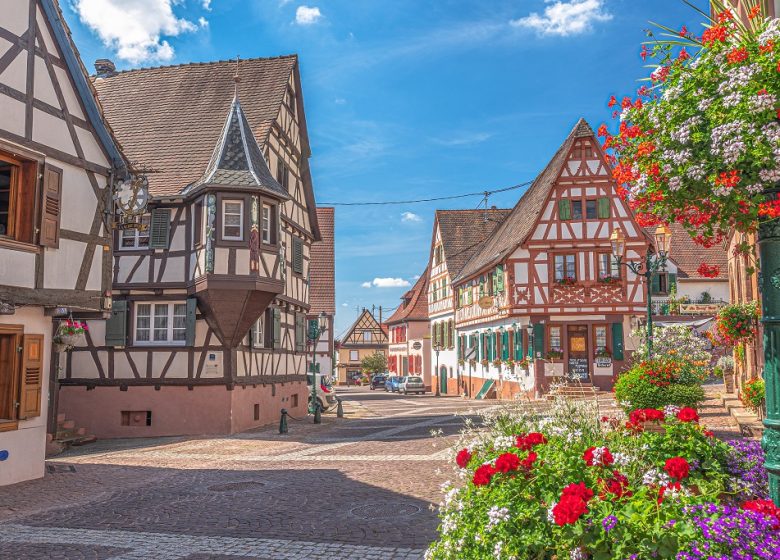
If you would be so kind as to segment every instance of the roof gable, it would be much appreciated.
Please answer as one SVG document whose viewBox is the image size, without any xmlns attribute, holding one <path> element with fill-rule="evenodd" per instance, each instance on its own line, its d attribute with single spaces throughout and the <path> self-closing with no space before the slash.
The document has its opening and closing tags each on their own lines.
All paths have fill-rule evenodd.
<svg viewBox="0 0 780 560">
<path fill-rule="evenodd" d="M 448 273 L 452 279 L 459 274 L 463 267 L 489 237 L 510 213 L 510 209 L 498 209 L 493 208 L 486 210 L 437 210 L 435 215 L 434 236 L 435 245 L 437 229 L 441 241 Z"/>
<path fill-rule="evenodd" d="M 386 321 L 386 325 L 392 325 L 406 321 L 428 321 L 428 304 L 427 297 L 428 279 L 429 277 L 427 267 L 413 287 L 407 292 L 402 297 L 403 302 Z"/>
<path fill-rule="evenodd" d="M 363 309 L 361 314 L 342 338 L 342 347 L 353 345 L 361 346 L 380 345 L 387 344 L 387 333 L 383 327 L 367 309 Z M 366 340 L 364 333 L 370 333 L 370 340 Z"/>
<path fill-rule="evenodd" d="M 722 244 L 716 244 L 708 248 L 697 244 L 683 226 L 673 222 L 669 227 L 671 234 L 671 247 L 669 259 L 677 265 L 678 279 L 705 280 L 728 280 L 728 253 Z M 719 267 L 719 274 L 714 278 L 704 277 L 697 269 L 703 264 Z M 654 228 L 646 228 L 645 231 L 652 240 L 654 235 Z"/>
</svg>

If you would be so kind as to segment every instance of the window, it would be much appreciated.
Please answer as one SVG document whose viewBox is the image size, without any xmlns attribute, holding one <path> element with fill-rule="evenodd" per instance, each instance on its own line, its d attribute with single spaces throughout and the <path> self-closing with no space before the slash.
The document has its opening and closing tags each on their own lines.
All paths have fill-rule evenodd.
<svg viewBox="0 0 780 560">
<path fill-rule="evenodd" d="M 565 280 L 576 280 L 575 254 L 569 254 L 563 255 L 559 254 L 554 256 L 555 270 L 554 278 L 557 283 Z"/>
<path fill-rule="evenodd" d="M 365 331 L 362 333 L 363 337 L 363 342 L 370 343 L 372 342 L 372 333 L 369 331 Z"/>
<path fill-rule="evenodd" d="M 562 351 L 561 327 L 551 326 L 549 330 L 549 349 L 552 351 Z"/>
<path fill-rule="evenodd" d="M 285 191 L 289 192 L 289 171 L 281 158 L 277 159 L 277 179 L 279 183 L 284 189 Z"/>
<path fill-rule="evenodd" d="M 18 160 L 0 153 L 0 236 L 27 243 L 34 243 L 37 174 L 38 167 L 36 162 Z M 43 199 L 40 208 L 41 215 L 40 230 L 40 245 L 57 247 L 59 238 L 59 221 L 62 173 L 59 169 L 47 165 L 44 172 Z"/>
<path fill-rule="evenodd" d="M 610 253 L 600 253 L 598 256 L 598 279 L 613 278 L 620 278 L 620 269 L 618 264 Z"/>
<path fill-rule="evenodd" d="M 596 219 L 598 215 L 597 208 L 597 200 L 593 199 L 587 199 L 586 202 L 586 219 Z"/>
<path fill-rule="evenodd" d="M 23 333 L 23 327 L 14 325 L 0 325 L 0 426 L 4 430 L 16 428 L 18 420 L 40 416 L 42 405 L 44 338 L 42 334 Z"/>
<path fill-rule="evenodd" d="M 581 220 L 583 216 L 582 209 L 582 200 L 571 200 L 571 215 L 572 219 L 577 220 Z"/>
<path fill-rule="evenodd" d="M 292 266 L 293 272 L 299 274 L 303 274 L 304 268 L 304 258 L 303 241 L 296 237 L 292 237 Z"/>
<path fill-rule="evenodd" d="M 269 346 L 266 336 L 267 335 L 265 327 L 269 310 L 266 310 L 262 316 L 256 321 L 250 331 L 250 343 L 253 348 L 265 348 Z"/>
<path fill-rule="evenodd" d="M 355 362 L 359 360 L 359 354 L 357 350 L 351 350 L 350 353 L 350 358 L 349 358 L 351 362 Z"/>
<path fill-rule="evenodd" d="M 285 99 L 285 103 L 293 116 L 297 115 L 296 114 L 296 110 L 295 95 L 291 88 L 288 87 L 286 92 Z"/>
<path fill-rule="evenodd" d="M 243 201 L 237 200 L 224 200 L 222 204 L 222 238 L 226 240 L 235 240 L 239 241 L 243 240 L 244 206 Z"/>
<path fill-rule="evenodd" d="M 140 344 L 184 344 L 187 337 L 187 303 L 181 303 L 137 303 L 135 309 L 135 343 Z"/>
<path fill-rule="evenodd" d="M 145 249 L 149 247 L 149 240 L 150 214 L 145 214 L 140 219 L 140 224 L 146 228 L 144 229 L 126 229 L 120 231 L 120 249 Z"/>
<path fill-rule="evenodd" d="M 607 350 L 607 326 L 594 326 L 595 336 L 595 349 L 597 353 L 602 352 Z"/>
<path fill-rule="evenodd" d="M 276 207 L 271 205 L 264 204 L 262 205 L 261 228 L 261 239 L 264 244 L 276 244 Z"/>
</svg>

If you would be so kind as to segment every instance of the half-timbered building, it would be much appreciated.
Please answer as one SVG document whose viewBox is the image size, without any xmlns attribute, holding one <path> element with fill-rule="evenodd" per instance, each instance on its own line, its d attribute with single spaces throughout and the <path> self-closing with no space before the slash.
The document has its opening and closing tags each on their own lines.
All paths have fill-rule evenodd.
<svg viewBox="0 0 780 560">
<path fill-rule="evenodd" d="M 388 336 L 388 372 L 400 376 L 415 375 L 422 377 L 429 391 L 431 387 L 431 339 L 428 335 L 429 331 L 427 287 L 429 277 L 426 269 L 412 288 L 402 296 L 401 303 L 395 311 L 386 321 Z"/>
<path fill-rule="evenodd" d="M 123 159 L 104 121 L 89 82 L 57 3 L 52 0 L 13 0 L 0 9 L 0 223 L 0 485 L 43 476 L 47 426 L 47 409 L 56 395 L 50 385 L 56 374 L 56 360 L 52 351 L 52 339 L 63 316 L 82 311 L 101 318 L 111 303 L 105 296 L 110 291 L 112 250 L 110 238 L 112 182 L 126 172 Z"/>
<path fill-rule="evenodd" d="M 310 155 L 296 55 L 275 58 L 182 65 L 118 72 L 103 61 L 94 83 L 110 124 L 131 159 L 146 168 L 151 196 L 147 215 L 148 231 L 128 230 L 114 236 L 115 251 L 112 316 L 107 322 L 91 321 L 87 344 L 70 352 L 60 378 L 60 408 L 66 414 L 101 437 L 235 432 L 275 420 L 283 407 L 298 415 L 306 409 L 307 315 L 309 308 L 310 243 L 320 239 L 308 160 Z"/>
<path fill-rule="evenodd" d="M 366 357 L 379 353 L 387 356 L 388 348 L 388 334 L 384 325 L 368 310 L 364 308 L 356 320 L 341 338 L 338 351 L 338 384 L 350 384 L 354 379 L 362 374 L 362 360 Z"/>
<path fill-rule="evenodd" d="M 592 129 L 583 119 L 578 122 L 557 152 L 509 214 L 463 268 L 453 282 L 457 294 L 455 318 L 462 355 L 473 347 L 478 349 L 469 383 L 473 395 L 496 391 L 504 396 L 525 392 L 533 396 L 545 392 L 553 381 L 575 380 L 607 389 L 612 386 L 613 376 L 621 370 L 627 357 L 626 335 L 645 310 L 645 291 L 642 278 L 613 263 L 609 238 L 612 231 L 619 227 L 626 237 L 626 259 L 637 260 L 645 255 L 650 241 L 635 220 L 627 204 L 617 195 L 615 182 Z"/>
<path fill-rule="evenodd" d="M 324 313 L 326 317 L 327 328 L 321 334 L 315 350 L 315 361 L 317 372 L 329 376 L 334 376 L 335 352 L 335 315 L 336 311 L 335 296 L 335 209 L 331 207 L 317 207 L 317 215 L 321 240 L 312 244 L 311 253 L 310 276 L 310 299 L 309 320 L 319 320 L 319 316 Z"/>
<path fill-rule="evenodd" d="M 459 358 L 456 349 L 455 322 L 455 301 L 451 282 L 461 271 L 463 267 L 509 213 L 509 210 L 492 208 L 485 210 L 436 210 L 428 268 L 428 312 L 433 352 L 432 363 L 435 368 L 433 382 L 438 384 L 439 392 L 445 394 L 460 394 Z"/>
</svg>

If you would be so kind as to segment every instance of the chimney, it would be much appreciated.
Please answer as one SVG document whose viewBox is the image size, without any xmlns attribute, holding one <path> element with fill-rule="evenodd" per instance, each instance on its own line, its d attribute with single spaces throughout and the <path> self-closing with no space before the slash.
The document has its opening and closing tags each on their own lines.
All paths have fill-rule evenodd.
<svg viewBox="0 0 780 560">
<path fill-rule="evenodd" d="M 115 65 L 110 59 L 97 59 L 94 64 L 95 69 L 97 78 L 106 78 L 111 77 L 117 74 L 116 70 Z"/>
</svg>

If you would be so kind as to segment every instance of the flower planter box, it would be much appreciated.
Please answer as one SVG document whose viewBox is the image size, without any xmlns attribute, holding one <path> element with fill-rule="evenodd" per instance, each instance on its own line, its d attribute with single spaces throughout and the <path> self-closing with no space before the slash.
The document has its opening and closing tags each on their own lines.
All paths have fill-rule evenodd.
<svg viewBox="0 0 780 560">
<path fill-rule="evenodd" d="M 549 362 L 544 364 L 544 375 L 547 377 L 559 377 L 563 376 L 564 370 L 564 364 L 561 362 L 555 362 L 549 363 Z"/>
</svg>

